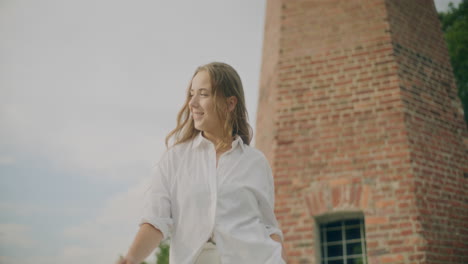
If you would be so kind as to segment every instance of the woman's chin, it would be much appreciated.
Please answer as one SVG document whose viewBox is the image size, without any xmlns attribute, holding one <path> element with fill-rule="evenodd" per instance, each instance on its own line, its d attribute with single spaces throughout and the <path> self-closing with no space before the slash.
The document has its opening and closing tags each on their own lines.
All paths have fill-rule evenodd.
<svg viewBox="0 0 468 264">
<path fill-rule="evenodd" d="M 196 121 L 194 124 L 195 129 L 200 130 L 198 131 L 203 131 L 203 125 L 202 127 L 199 123 L 198 125 Z"/>
</svg>

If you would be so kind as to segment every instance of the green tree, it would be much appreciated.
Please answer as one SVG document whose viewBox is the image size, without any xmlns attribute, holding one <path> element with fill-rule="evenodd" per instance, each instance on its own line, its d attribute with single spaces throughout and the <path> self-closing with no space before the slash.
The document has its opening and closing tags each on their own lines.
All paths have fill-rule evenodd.
<svg viewBox="0 0 468 264">
<path fill-rule="evenodd" d="M 156 254 L 157 259 L 156 260 L 156 264 L 168 264 L 169 262 L 169 251 L 170 247 L 169 244 L 165 243 L 161 243 L 159 246 L 159 253 Z"/>
<path fill-rule="evenodd" d="M 439 13 L 439 17 L 447 44 L 454 73 L 457 82 L 458 94 L 462 102 L 465 115 L 465 121 L 468 125 L 468 0 L 463 0 L 457 8 L 450 2 L 448 11 Z"/>
</svg>

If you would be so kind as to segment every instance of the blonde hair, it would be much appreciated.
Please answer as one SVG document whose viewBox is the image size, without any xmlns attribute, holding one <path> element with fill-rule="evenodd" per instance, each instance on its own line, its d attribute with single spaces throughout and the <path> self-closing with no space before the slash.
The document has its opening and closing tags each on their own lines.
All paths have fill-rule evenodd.
<svg viewBox="0 0 468 264">
<path fill-rule="evenodd" d="M 229 147 L 235 135 L 239 135 L 245 144 L 249 145 L 252 137 L 252 129 L 248 122 L 248 115 L 245 103 L 244 91 L 240 77 L 234 68 L 227 64 L 219 62 L 214 62 L 198 67 L 192 77 L 192 78 L 201 71 L 205 71 L 210 75 L 212 91 L 215 100 L 214 109 L 218 116 L 219 120 L 224 121 L 223 128 L 223 136 L 220 142 L 216 145 L 216 149 L 220 149 Z M 174 146 L 178 144 L 186 142 L 196 137 L 198 130 L 195 129 L 193 120 L 190 116 L 190 110 L 189 106 L 190 98 L 190 91 L 192 82 L 191 80 L 187 90 L 185 103 L 177 116 L 177 127 L 167 135 L 165 142 L 168 148 L 170 138 L 174 137 Z M 233 96 L 237 97 L 237 103 L 233 111 L 228 111 L 226 98 Z"/>
</svg>

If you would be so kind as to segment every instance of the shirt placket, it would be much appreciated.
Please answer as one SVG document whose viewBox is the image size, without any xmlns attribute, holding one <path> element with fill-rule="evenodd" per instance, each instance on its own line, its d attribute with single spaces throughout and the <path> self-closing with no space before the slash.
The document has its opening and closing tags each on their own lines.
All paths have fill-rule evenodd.
<svg viewBox="0 0 468 264">
<path fill-rule="evenodd" d="M 212 204 L 211 210 L 212 216 L 212 226 L 209 238 L 210 238 L 215 242 L 213 237 L 214 235 L 214 230 L 216 223 L 216 212 L 218 200 L 218 182 L 221 181 L 221 171 L 222 165 L 221 161 L 222 161 L 224 156 L 231 152 L 235 148 L 232 148 L 223 154 L 219 157 L 218 164 L 216 164 L 216 150 L 214 145 L 210 144 L 211 157 L 210 158 L 211 162 L 208 163 L 210 167 L 208 171 L 210 171 L 209 179 L 211 196 Z"/>
<path fill-rule="evenodd" d="M 211 230 L 209 234 L 209 238 L 213 238 L 214 228 L 215 227 L 217 200 L 217 175 L 219 166 L 219 162 L 218 164 L 218 168 L 217 169 L 216 162 L 216 151 L 214 145 L 211 145 L 211 155 L 209 164 L 210 164 L 209 172 L 210 172 L 209 178 L 210 188 L 210 192 L 212 204 L 211 205 L 212 226 Z"/>
<path fill-rule="evenodd" d="M 208 172 L 208 180 L 210 192 L 210 198 L 212 202 L 210 210 L 211 216 L 211 227 L 209 231 L 208 236 L 204 241 L 208 241 L 212 236 L 214 230 L 216 214 L 217 198 L 217 183 L 216 176 L 217 172 L 216 163 L 216 153 L 214 145 L 210 145 L 209 149 L 208 158 L 208 162 L 206 163 L 208 167 L 206 171 Z M 194 258 L 196 260 L 200 254 L 203 249 L 204 243 L 197 251 Z M 205 217 L 203 214 L 199 217 Z"/>
</svg>

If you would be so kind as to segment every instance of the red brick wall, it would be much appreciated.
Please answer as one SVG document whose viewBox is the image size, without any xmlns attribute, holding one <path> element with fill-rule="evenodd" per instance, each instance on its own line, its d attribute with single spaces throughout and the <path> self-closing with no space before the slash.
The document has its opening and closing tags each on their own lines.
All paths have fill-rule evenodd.
<svg viewBox="0 0 468 264">
<path fill-rule="evenodd" d="M 289 263 L 316 263 L 314 217 L 337 212 L 362 211 L 365 216 L 367 247 L 369 263 L 437 263 L 430 260 L 433 255 L 426 253 L 428 249 L 439 249 L 442 244 L 433 242 L 433 238 L 425 229 L 434 217 L 425 217 L 422 213 L 435 209 L 426 201 L 446 197 L 436 203 L 441 215 L 446 211 L 441 206 L 449 202 L 456 207 L 451 211 L 460 213 L 459 222 L 448 220 L 449 216 L 439 216 L 440 222 L 450 222 L 450 230 L 457 230 L 466 237 L 466 227 L 456 229 L 455 224 L 463 225 L 460 221 L 466 219 L 467 203 L 463 189 L 452 186 L 455 182 L 461 187 L 466 181 L 461 174 L 463 149 L 461 134 L 467 132 L 460 125 L 464 118 L 459 114 L 448 119 L 454 121 L 439 132 L 453 144 L 445 148 L 453 150 L 440 155 L 447 158 L 447 165 L 438 172 L 432 170 L 434 180 L 425 182 L 427 171 L 438 163 L 434 161 L 431 167 L 418 165 L 416 150 L 428 139 L 417 136 L 423 129 L 427 134 L 433 126 L 425 125 L 425 119 L 417 124 L 409 116 L 425 104 L 412 106 L 410 92 L 404 88 L 404 78 L 413 74 L 412 62 L 401 63 L 409 58 L 402 50 L 413 45 L 436 50 L 425 56 L 433 54 L 441 61 L 444 76 L 439 79 L 439 83 L 449 82 L 453 90 L 453 77 L 447 69 L 448 56 L 442 40 L 432 1 L 334 0 L 285 1 L 273 0 L 267 3 L 264 49 L 257 128 L 256 145 L 269 159 L 274 172 L 276 188 L 276 214 L 284 232 Z M 399 11 L 407 2 L 429 6 L 423 10 L 430 15 L 421 17 L 421 24 L 435 26 L 434 33 L 429 34 L 431 40 L 436 39 L 436 44 L 418 46 L 412 39 L 413 26 L 402 26 L 397 23 L 412 23 L 412 13 Z M 444 180 L 457 193 L 447 198 L 439 188 L 434 195 L 424 196 L 421 186 L 434 185 L 441 174 L 446 175 Z M 456 105 L 450 112 L 458 111 L 456 100 L 437 97 L 451 95 L 434 93 L 433 100 L 440 100 Z M 464 245 L 457 239 L 459 247 Z M 447 168 L 456 163 L 457 167 Z M 440 122 L 436 127 L 445 125 Z"/>
<path fill-rule="evenodd" d="M 387 5 L 399 75 L 406 129 L 408 133 L 413 174 L 416 188 L 415 192 L 419 223 L 417 229 L 424 239 L 425 244 L 415 250 L 425 252 L 426 263 L 468 263 L 468 181 L 463 174 L 467 170 L 468 162 L 467 148 L 463 143 L 464 138 L 468 138 L 461 103 L 458 96 L 447 49 L 444 41 L 435 9 L 431 1 L 414 1 L 394 0 L 387 1 Z"/>
</svg>

